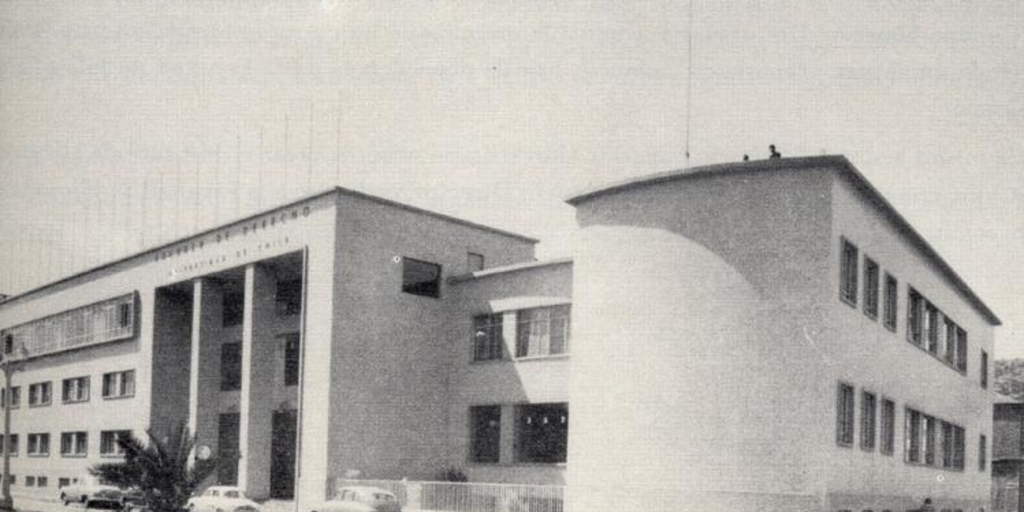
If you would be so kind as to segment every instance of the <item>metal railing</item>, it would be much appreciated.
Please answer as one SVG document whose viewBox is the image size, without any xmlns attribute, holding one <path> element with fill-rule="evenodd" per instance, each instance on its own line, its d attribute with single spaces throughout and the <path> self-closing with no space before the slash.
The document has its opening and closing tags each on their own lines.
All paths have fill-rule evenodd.
<svg viewBox="0 0 1024 512">
<path fill-rule="evenodd" d="M 382 488 L 394 494 L 405 511 L 469 512 L 563 512 L 564 486 L 554 485 L 501 484 L 485 483 L 469 483 L 421 481 L 367 480 L 335 479 L 332 492 L 336 495 L 341 488 L 347 486 L 369 486 Z"/>
</svg>

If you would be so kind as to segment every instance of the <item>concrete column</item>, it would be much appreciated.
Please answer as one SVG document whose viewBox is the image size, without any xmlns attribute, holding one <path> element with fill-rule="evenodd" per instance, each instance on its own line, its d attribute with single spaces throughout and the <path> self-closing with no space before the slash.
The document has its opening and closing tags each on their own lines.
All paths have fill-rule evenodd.
<svg viewBox="0 0 1024 512">
<path fill-rule="evenodd" d="M 220 340 L 216 337 L 222 314 L 222 292 L 212 280 L 200 278 L 193 282 L 194 293 L 193 298 L 191 340 L 191 358 L 189 382 L 189 407 L 188 428 L 196 436 L 197 446 L 206 445 L 215 453 L 217 448 L 219 421 L 218 411 L 219 391 Z"/>
<path fill-rule="evenodd" d="M 272 430 L 273 390 L 273 365 L 275 350 L 275 340 L 271 329 L 275 313 L 275 282 L 273 276 L 257 264 L 249 264 L 245 270 L 244 309 L 242 344 L 242 373 L 240 397 L 240 453 L 238 483 L 253 499 L 265 499 L 269 496 Z"/>
</svg>

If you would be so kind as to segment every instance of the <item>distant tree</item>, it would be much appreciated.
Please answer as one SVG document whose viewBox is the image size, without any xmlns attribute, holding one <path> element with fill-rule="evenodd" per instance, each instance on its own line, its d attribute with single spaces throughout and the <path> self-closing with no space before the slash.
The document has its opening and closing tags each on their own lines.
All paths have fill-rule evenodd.
<svg viewBox="0 0 1024 512">
<path fill-rule="evenodd" d="M 148 440 L 144 442 L 132 434 L 120 437 L 116 441 L 124 452 L 124 461 L 98 464 L 90 468 L 91 474 L 113 485 L 136 489 L 141 492 L 143 505 L 153 512 L 181 512 L 194 491 L 212 473 L 216 466 L 215 460 L 196 460 L 190 466 L 190 456 L 196 441 L 183 423 L 163 436 L 158 436 L 151 430 L 147 430 Z"/>
</svg>

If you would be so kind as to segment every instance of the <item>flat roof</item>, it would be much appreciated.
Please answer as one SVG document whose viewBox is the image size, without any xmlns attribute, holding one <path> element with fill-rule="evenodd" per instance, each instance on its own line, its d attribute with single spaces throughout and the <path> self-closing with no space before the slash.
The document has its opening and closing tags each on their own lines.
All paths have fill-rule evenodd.
<svg viewBox="0 0 1024 512">
<path fill-rule="evenodd" d="M 97 265 L 15 295 L 0 299 L 0 307 L 10 304 L 53 287 L 101 270 L 106 269 L 138 257 L 176 245 L 188 240 L 206 235 L 236 224 L 244 223 L 262 216 L 272 211 L 289 208 L 334 194 L 359 198 L 454 223 L 535 244 L 539 242 L 537 239 L 417 207 L 354 190 L 336 186 L 281 204 L 181 237 L 130 254 L 121 258 Z"/>
<path fill-rule="evenodd" d="M 545 267 L 572 263 L 572 258 L 567 257 L 538 261 L 531 261 L 518 263 L 485 269 L 453 277 L 448 280 L 453 283 L 458 283 L 490 276 L 500 275 L 514 272 Z"/>
<path fill-rule="evenodd" d="M 637 177 L 581 192 L 567 199 L 568 205 L 577 206 L 597 197 L 668 182 L 716 174 L 743 173 L 767 171 L 820 168 L 824 167 L 836 170 L 845 177 L 873 203 L 896 227 L 897 231 L 904 236 L 930 260 L 961 294 L 990 324 L 998 326 L 1002 323 L 995 314 L 939 254 L 862 174 L 844 155 L 815 156 L 757 160 L 716 164 L 675 170 Z"/>
</svg>

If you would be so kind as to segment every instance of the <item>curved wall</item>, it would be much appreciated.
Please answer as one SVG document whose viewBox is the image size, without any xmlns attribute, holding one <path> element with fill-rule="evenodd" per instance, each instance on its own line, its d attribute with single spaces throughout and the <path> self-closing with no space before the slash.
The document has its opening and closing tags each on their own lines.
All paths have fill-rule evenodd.
<svg viewBox="0 0 1024 512">
<path fill-rule="evenodd" d="M 815 475 L 823 425 L 809 411 L 828 407 L 819 393 L 808 392 L 826 383 L 819 371 L 821 357 L 810 338 L 798 335 L 795 320 L 765 297 L 738 271 L 713 252 L 679 234 L 664 229 L 598 225 L 583 228 L 574 260 L 574 344 L 570 373 L 569 506 L 571 511 L 632 510 L 807 510 L 821 507 Z"/>
</svg>

